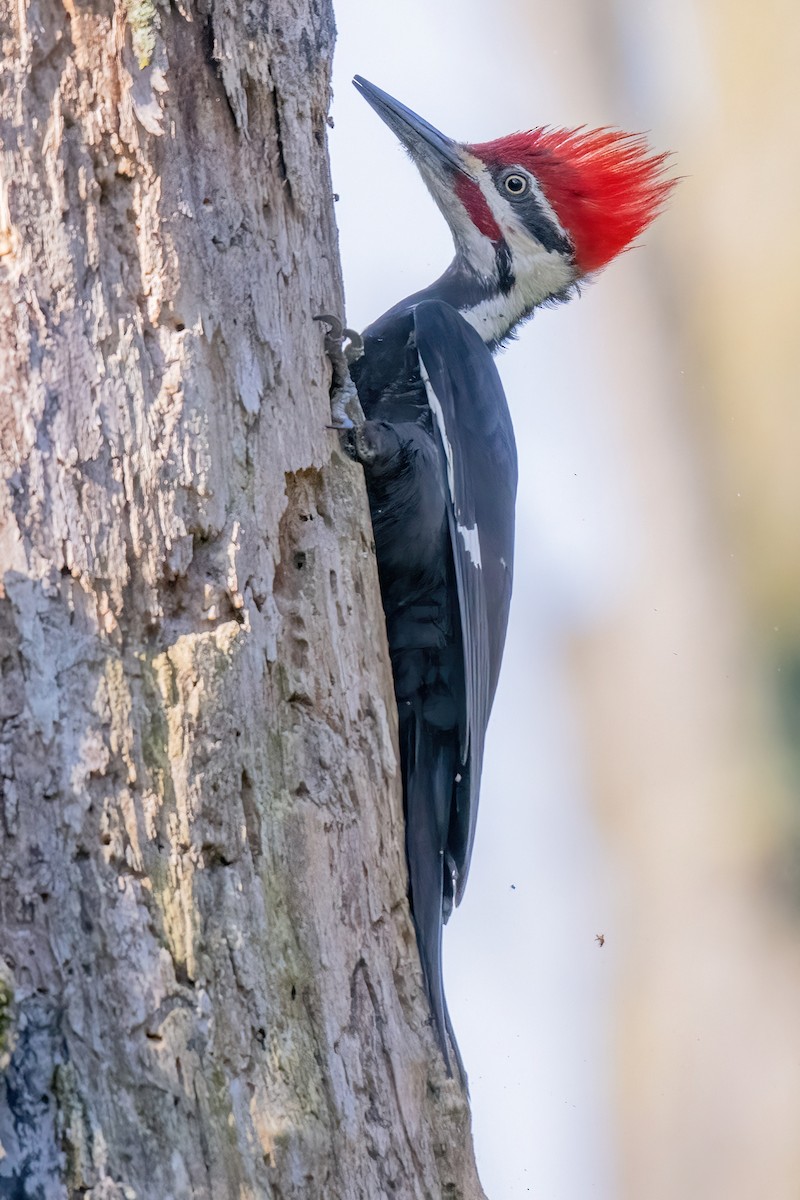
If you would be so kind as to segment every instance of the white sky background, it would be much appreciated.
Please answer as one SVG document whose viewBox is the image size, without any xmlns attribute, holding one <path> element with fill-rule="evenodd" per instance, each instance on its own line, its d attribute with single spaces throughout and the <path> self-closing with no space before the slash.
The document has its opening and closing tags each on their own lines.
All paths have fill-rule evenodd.
<svg viewBox="0 0 800 1200">
<path fill-rule="evenodd" d="M 620 958 L 615 937 L 614 865 L 594 823 L 582 765 L 581 742 L 563 659 L 570 630 L 600 617 L 621 585 L 638 532 L 631 524 L 615 434 L 603 415 L 603 389 L 616 386 L 604 340 L 627 335 L 607 314 L 614 295 L 637 270 L 635 255 L 627 255 L 578 301 L 537 315 L 498 360 L 516 427 L 520 464 L 515 589 L 508 643 L 487 746 L 477 837 L 467 894 L 445 933 L 445 974 L 449 1007 L 470 1079 L 476 1148 L 482 1182 L 490 1200 L 535 1196 L 547 1200 L 612 1200 L 615 1196 L 611 1005 Z M 622 123 L 629 114 L 564 111 L 563 89 L 552 86 L 562 64 L 556 47 L 541 58 L 515 25 L 484 0 L 410 0 L 393 6 L 336 0 L 338 36 L 331 147 L 349 325 L 362 328 L 400 298 L 433 280 L 453 257 L 449 232 L 410 162 L 385 126 L 350 85 L 358 72 L 398 98 L 450 136 L 476 142 L 537 124 Z M 602 931 L 607 938 L 601 950 L 594 937 Z"/>
</svg>

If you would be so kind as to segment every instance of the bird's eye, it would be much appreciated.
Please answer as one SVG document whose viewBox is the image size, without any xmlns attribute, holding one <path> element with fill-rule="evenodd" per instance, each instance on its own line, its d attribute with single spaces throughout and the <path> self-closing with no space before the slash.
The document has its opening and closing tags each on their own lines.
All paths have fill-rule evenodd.
<svg viewBox="0 0 800 1200">
<path fill-rule="evenodd" d="M 504 186 L 507 192 L 514 197 L 518 197 L 524 194 L 528 188 L 528 180 L 521 174 L 514 173 L 507 176 L 504 181 Z"/>
</svg>

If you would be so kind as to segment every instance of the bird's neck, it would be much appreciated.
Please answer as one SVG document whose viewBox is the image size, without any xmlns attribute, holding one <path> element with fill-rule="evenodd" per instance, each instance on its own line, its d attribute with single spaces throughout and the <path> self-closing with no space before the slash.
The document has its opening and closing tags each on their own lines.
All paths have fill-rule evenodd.
<svg viewBox="0 0 800 1200">
<path fill-rule="evenodd" d="M 565 299 L 574 283 L 574 271 L 560 256 L 544 252 L 534 261 L 524 263 L 522 271 L 514 266 L 505 241 L 497 254 L 497 272 L 488 278 L 476 274 L 459 254 L 445 272 L 429 286 L 401 302 L 403 307 L 432 299 L 440 300 L 456 308 L 467 322 L 472 325 L 493 352 L 515 334 L 515 329 L 531 316 L 536 308 L 543 303 Z"/>
</svg>

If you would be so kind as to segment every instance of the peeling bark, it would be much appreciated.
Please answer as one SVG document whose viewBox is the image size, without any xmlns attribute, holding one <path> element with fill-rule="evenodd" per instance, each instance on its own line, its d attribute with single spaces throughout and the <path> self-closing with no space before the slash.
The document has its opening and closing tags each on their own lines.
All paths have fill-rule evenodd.
<svg viewBox="0 0 800 1200">
<path fill-rule="evenodd" d="M 329 372 L 313 313 L 343 308 L 325 138 L 334 21 L 326 0 L 152 4 L 152 0 L 0 0 L 2 184 L 0 195 L 0 806 L 0 1194 L 23 1198 L 384 1197 L 479 1198 L 465 1098 L 445 1073 L 431 1032 L 407 901 L 393 697 L 362 476 L 327 428 Z"/>
</svg>

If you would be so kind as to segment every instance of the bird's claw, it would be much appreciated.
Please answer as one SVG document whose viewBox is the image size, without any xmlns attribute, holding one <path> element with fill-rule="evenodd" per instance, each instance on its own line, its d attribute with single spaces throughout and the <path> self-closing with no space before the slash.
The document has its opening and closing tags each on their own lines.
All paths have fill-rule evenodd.
<svg viewBox="0 0 800 1200">
<path fill-rule="evenodd" d="M 325 351 L 331 363 L 333 376 L 330 398 L 332 428 L 339 430 L 350 430 L 362 424 L 364 419 L 356 387 L 349 373 L 349 366 L 364 354 L 364 347 L 361 335 L 345 326 L 336 316 L 329 314 L 319 314 L 312 319 L 328 324 L 330 328 L 325 335 Z"/>
<path fill-rule="evenodd" d="M 360 403 L 356 387 L 348 373 L 343 382 L 332 389 L 330 398 L 332 427 L 339 430 L 351 430 L 363 424 L 364 416 Z"/>
<path fill-rule="evenodd" d="M 325 350 L 331 359 L 342 357 L 347 368 L 364 355 L 364 342 L 360 333 L 343 325 L 339 318 L 331 314 L 319 314 L 312 318 L 316 321 L 327 323 L 330 327 L 325 336 Z"/>
</svg>

